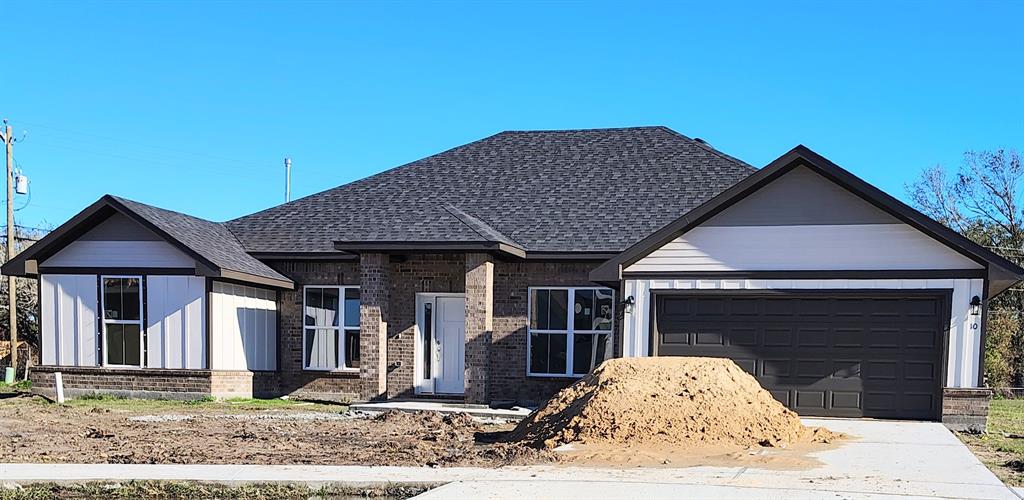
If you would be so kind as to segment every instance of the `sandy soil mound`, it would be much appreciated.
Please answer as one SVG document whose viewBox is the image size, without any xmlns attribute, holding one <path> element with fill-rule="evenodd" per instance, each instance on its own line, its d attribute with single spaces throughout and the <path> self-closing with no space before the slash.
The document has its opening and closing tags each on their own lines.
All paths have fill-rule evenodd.
<svg viewBox="0 0 1024 500">
<path fill-rule="evenodd" d="M 592 373 L 556 395 L 546 404 L 520 423 L 510 436 L 511 440 L 537 447 L 553 447 L 572 442 L 633 445 L 642 444 L 668 444 L 679 447 L 693 447 L 723 444 L 745 446 L 776 446 L 807 442 L 827 442 L 839 436 L 827 430 L 802 426 L 797 415 L 778 402 L 751 376 L 730 360 L 713 358 L 652 357 L 645 358 L 613 359 L 605 362 Z"/>
</svg>

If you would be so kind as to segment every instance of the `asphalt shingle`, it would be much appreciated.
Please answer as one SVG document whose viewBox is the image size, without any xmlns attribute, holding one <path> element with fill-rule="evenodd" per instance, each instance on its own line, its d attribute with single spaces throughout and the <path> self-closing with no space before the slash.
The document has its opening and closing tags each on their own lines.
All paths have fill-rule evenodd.
<svg viewBox="0 0 1024 500">
<path fill-rule="evenodd" d="M 185 214 L 156 207 L 120 197 L 109 196 L 166 233 L 179 242 L 207 259 L 220 268 L 287 282 L 291 281 L 247 253 L 238 240 L 223 224 L 202 219 Z"/>
<path fill-rule="evenodd" d="M 754 172 L 753 167 L 663 126 L 627 128 L 555 131 L 504 132 L 341 186 L 224 223 L 249 252 L 332 252 L 336 241 L 434 242 L 447 241 L 498 241 L 515 244 L 529 252 L 619 252 Z"/>
</svg>

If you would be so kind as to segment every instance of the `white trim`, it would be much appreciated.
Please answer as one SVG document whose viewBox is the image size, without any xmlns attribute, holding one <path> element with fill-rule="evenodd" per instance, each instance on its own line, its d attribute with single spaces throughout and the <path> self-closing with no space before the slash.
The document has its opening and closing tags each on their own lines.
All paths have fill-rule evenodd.
<svg viewBox="0 0 1024 500">
<path fill-rule="evenodd" d="M 539 378 L 581 378 L 587 374 L 573 374 L 574 346 L 574 338 L 575 334 L 586 335 L 608 334 L 607 340 L 613 339 L 615 328 L 615 290 L 607 287 L 585 286 L 574 287 L 564 286 L 532 286 L 527 288 L 527 340 L 526 373 L 528 377 Z M 577 290 L 609 291 L 611 295 L 612 305 L 612 318 L 609 330 L 575 330 L 574 298 Z M 534 290 L 568 290 L 566 307 L 567 319 L 566 330 L 539 329 L 531 330 Z M 532 349 L 532 337 L 533 333 L 542 334 L 561 334 L 566 336 L 566 371 L 562 373 L 535 373 L 531 371 Z M 609 353 L 606 345 L 606 359 Z"/>
<path fill-rule="evenodd" d="M 413 335 L 414 339 L 414 394 L 435 394 L 433 377 L 428 380 L 423 377 L 423 367 L 422 360 L 424 345 L 423 347 L 421 326 L 424 322 L 423 307 L 428 302 L 432 304 L 432 311 L 435 311 L 432 315 L 432 322 L 436 321 L 436 299 L 441 298 L 460 298 L 465 299 L 465 293 L 443 293 L 421 292 L 415 294 L 415 319 Z M 432 325 L 431 331 L 436 335 L 436 326 Z"/>
<path fill-rule="evenodd" d="M 144 298 L 144 275 L 99 275 L 99 292 L 101 328 L 102 334 L 101 344 L 103 353 L 102 366 L 108 368 L 146 368 L 145 353 L 146 341 L 145 314 L 144 307 L 145 303 Z M 111 320 L 106 318 L 105 297 L 105 279 L 137 279 L 139 283 L 138 292 L 139 320 Z M 134 324 L 139 326 L 139 365 L 109 364 L 108 359 L 109 352 L 107 328 L 107 324 L 118 324 L 125 325 Z"/>
<path fill-rule="evenodd" d="M 345 367 L 345 331 L 361 332 L 361 326 L 351 327 L 345 326 L 345 291 L 351 289 L 359 290 L 360 286 L 352 285 L 304 285 L 302 289 L 302 307 L 300 323 L 301 327 L 302 353 L 302 371 L 309 371 L 343 373 L 359 373 L 359 368 Z M 339 293 L 338 311 L 337 312 L 338 326 L 328 326 L 306 325 L 305 320 L 307 307 L 306 302 L 307 293 L 308 289 L 337 289 Z M 338 366 L 335 368 L 309 367 L 306 349 L 306 334 L 310 330 L 338 331 L 336 360 Z"/>
</svg>

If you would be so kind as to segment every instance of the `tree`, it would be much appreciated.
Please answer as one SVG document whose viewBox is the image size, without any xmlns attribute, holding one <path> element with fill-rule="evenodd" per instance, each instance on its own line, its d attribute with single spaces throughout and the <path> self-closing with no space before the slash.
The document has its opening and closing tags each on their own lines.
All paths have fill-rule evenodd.
<svg viewBox="0 0 1024 500">
<path fill-rule="evenodd" d="M 994 151 L 967 152 L 960 167 L 955 172 L 949 173 L 940 165 L 925 169 L 916 181 L 906 186 L 909 197 L 919 210 L 976 242 L 1019 264 L 1024 261 L 1024 163 L 1018 151 L 1001 149 Z M 1010 353 L 987 350 L 986 367 L 998 363 L 1006 364 L 1006 375 L 999 376 L 1015 386 L 1024 386 L 1024 323 L 1018 319 L 1024 309 L 1024 294 L 1021 289 L 1013 288 L 989 302 L 990 311 L 1003 315 L 1012 315 L 1016 320 L 999 320 L 998 327 L 1014 329 L 1000 346 L 1009 346 Z M 1003 373 L 1000 369 L 994 368 L 995 373 Z"/>
<path fill-rule="evenodd" d="M 17 278 L 15 281 L 17 301 L 17 316 L 19 340 L 28 343 L 31 352 L 38 352 L 39 340 L 39 328 L 37 287 L 35 280 Z M 4 342 L 10 342 L 9 327 L 7 320 L 9 304 L 8 297 L 8 280 L 3 278 L 0 282 L 0 319 L 0 338 Z M 18 228 L 16 234 L 16 243 L 15 254 L 19 253 L 36 241 L 41 237 L 41 233 Z M 6 244 L 0 242 L 1 259 L 6 263 Z M 25 361 L 19 357 L 19 366 Z M 10 362 L 8 358 L 4 363 Z"/>
</svg>

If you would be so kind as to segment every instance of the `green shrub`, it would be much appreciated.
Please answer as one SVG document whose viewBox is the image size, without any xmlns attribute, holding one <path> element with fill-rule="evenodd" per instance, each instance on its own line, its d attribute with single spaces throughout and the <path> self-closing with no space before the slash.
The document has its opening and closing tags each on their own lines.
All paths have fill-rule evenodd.
<svg viewBox="0 0 1024 500">
<path fill-rule="evenodd" d="M 986 384 L 990 387 L 1007 387 L 1012 385 L 1014 371 L 1013 340 L 1022 325 L 1020 319 L 1015 311 L 1001 310 L 994 310 L 989 313 L 986 327 L 985 348 L 985 372 Z"/>
</svg>

